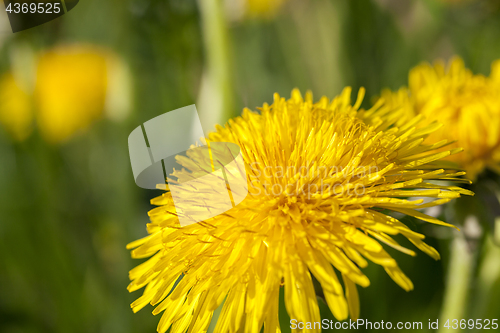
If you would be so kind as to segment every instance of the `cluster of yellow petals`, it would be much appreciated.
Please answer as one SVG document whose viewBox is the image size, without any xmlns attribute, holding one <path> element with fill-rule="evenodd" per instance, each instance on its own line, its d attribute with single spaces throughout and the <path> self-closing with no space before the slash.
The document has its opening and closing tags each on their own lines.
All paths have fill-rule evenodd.
<svg viewBox="0 0 500 333">
<path fill-rule="evenodd" d="M 250 193 L 240 204 L 221 215 L 181 228 L 169 190 L 151 201 L 158 207 L 149 212 L 151 221 L 147 226 L 149 236 L 129 244 L 133 258 L 151 258 L 130 271 L 129 292 L 145 288 L 142 296 L 131 305 L 135 312 L 150 304 L 155 306 L 154 315 L 163 313 L 158 326 L 158 332 L 198 332 L 206 331 L 216 309 L 223 305 L 214 332 L 260 332 L 279 332 L 278 313 L 279 293 L 283 289 L 286 308 L 291 318 L 306 322 L 321 321 L 313 276 L 318 281 L 327 304 L 336 319 L 357 318 L 359 314 L 357 285 L 367 287 L 370 281 L 361 269 L 367 266 L 369 261 L 381 266 L 396 283 L 407 291 L 414 287 L 386 249 L 392 248 L 412 256 L 416 252 L 394 241 L 393 236 L 402 235 L 412 244 L 436 260 L 439 252 L 423 242 L 424 236 L 412 230 L 388 213 L 399 212 L 434 224 L 449 225 L 423 213 L 419 209 L 442 204 L 469 192 L 453 185 L 440 185 L 432 180 L 455 181 L 465 173 L 455 171 L 451 163 L 439 161 L 461 150 L 457 148 L 441 151 L 447 142 L 424 143 L 425 139 L 441 126 L 436 123 L 421 125 L 424 117 L 418 116 L 400 124 L 404 110 L 389 108 L 381 101 L 369 110 L 360 109 L 365 90 L 360 91 L 356 102 L 351 105 L 351 90 L 347 88 L 333 100 L 323 97 L 315 104 L 310 92 L 303 97 L 296 89 L 288 100 L 276 94 L 272 105 L 264 104 L 259 113 L 248 110 L 208 136 L 209 142 L 232 142 L 239 146 L 247 168 Z M 184 169 L 175 171 L 173 175 L 178 179 L 194 177 L 191 173 L 199 157 L 188 153 L 189 158 L 178 158 Z M 315 172 L 323 167 L 341 166 L 336 171 L 299 173 L 301 166 Z M 318 190 L 325 185 L 341 185 L 344 191 L 326 192 Z M 264 176 L 268 167 L 285 169 L 284 174 Z M 279 185 L 288 190 L 277 193 L 271 187 Z M 356 187 L 363 188 L 363 192 L 348 191 Z M 312 187 L 312 193 L 300 191 Z"/>
<path fill-rule="evenodd" d="M 404 87 L 395 92 L 384 90 L 381 96 L 390 107 L 403 109 L 408 118 L 418 115 L 423 115 L 427 120 L 427 124 L 437 120 L 445 126 L 429 135 L 428 142 L 435 142 L 444 139 L 455 142 L 452 147 L 462 147 L 465 151 L 460 154 L 451 156 L 447 159 L 457 162 L 463 168 L 467 170 L 467 176 L 474 180 L 485 167 L 500 171 L 500 61 L 493 63 L 490 77 L 475 75 L 465 67 L 463 61 L 459 58 L 453 58 L 446 69 L 444 62 L 437 62 L 433 65 L 426 63 L 417 66 L 410 71 L 408 88 Z"/>
</svg>

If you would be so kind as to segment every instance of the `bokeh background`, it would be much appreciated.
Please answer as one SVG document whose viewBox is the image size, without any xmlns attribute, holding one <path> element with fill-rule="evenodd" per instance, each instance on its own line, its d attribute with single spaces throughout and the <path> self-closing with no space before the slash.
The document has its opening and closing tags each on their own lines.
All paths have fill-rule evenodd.
<svg viewBox="0 0 500 333">
<path fill-rule="evenodd" d="M 496 0 L 300 0 L 280 1 L 230 0 L 82 0 L 71 12 L 47 24 L 15 34 L 5 32 L 0 35 L 0 267 L 0 332 L 101 332 L 112 333 L 155 332 L 159 318 L 151 314 L 151 306 L 134 315 L 129 306 L 141 293 L 127 293 L 128 271 L 140 262 L 131 259 L 125 244 L 145 235 L 149 200 L 160 192 L 141 189 L 135 185 L 129 161 L 127 135 L 140 124 L 165 112 L 196 103 L 201 114 L 215 124 L 239 114 L 244 107 L 255 108 L 272 100 L 273 93 L 288 96 L 293 88 L 312 91 L 316 97 L 337 95 L 344 86 L 366 87 L 368 97 L 375 97 L 385 87 L 395 90 L 407 83 L 408 71 L 421 62 L 459 55 L 473 72 L 489 75 L 491 61 L 500 58 L 500 2 Z M 370 264 L 366 271 L 372 287 L 360 289 L 361 317 L 373 321 L 422 321 L 426 332 L 428 320 L 439 319 L 447 283 L 452 232 L 405 217 L 404 222 L 428 236 L 428 242 L 439 250 L 443 259 L 437 262 L 421 253 L 415 259 L 388 249 L 415 284 L 415 290 L 408 293 L 398 287 L 379 266 Z M 500 256 L 492 237 L 498 202 L 472 198 L 460 201 L 440 213 L 453 224 L 473 214 L 478 222 L 475 240 L 467 244 L 476 251 L 468 291 L 470 295 L 464 318 L 500 319 Z M 284 310 L 279 314 L 283 332 L 289 332 L 288 318 Z M 333 319 L 326 306 L 320 301 L 322 317 Z M 486 173 L 487 184 L 498 183 L 497 175 Z"/>
</svg>

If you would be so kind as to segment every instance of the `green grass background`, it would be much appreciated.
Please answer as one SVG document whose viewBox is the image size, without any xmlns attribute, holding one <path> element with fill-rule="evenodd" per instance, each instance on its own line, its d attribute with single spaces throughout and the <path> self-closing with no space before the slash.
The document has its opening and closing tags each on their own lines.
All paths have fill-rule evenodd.
<svg viewBox="0 0 500 333">
<path fill-rule="evenodd" d="M 63 42 L 87 42 L 106 46 L 118 53 L 130 65 L 133 82 L 133 111 L 125 121 L 116 124 L 105 119 L 94 124 L 89 131 L 60 146 L 47 145 L 36 132 L 24 143 L 12 143 L 4 131 L 0 133 L 0 333 L 63 332 L 143 333 L 155 332 L 159 318 L 151 314 L 151 306 L 134 315 L 128 306 L 140 293 L 129 294 L 126 289 L 129 270 L 141 261 L 131 259 L 125 244 L 145 235 L 149 202 L 158 192 L 138 188 L 134 182 L 128 157 L 127 136 L 136 126 L 162 113 L 197 102 L 201 78 L 206 61 L 199 7 L 195 0 L 83 0 L 70 12 L 61 18 L 39 27 L 13 35 L 6 35 L 0 49 L 0 73 L 9 70 L 9 50 L 25 42 L 38 51 Z M 420 62 L 460 55 L 474 72 L 488 74 L 491 61 L 500 57 L 500 11 L 497 1 L 478 1 L 452 6 L 437 0 L 296 0 L 288 3 L 275 18 L 232 21 L 228 24 L 232 60 L 233 116 L 239 115 L 243 107 L 254 108 L 272 100 L 274 91 L 288 97 L 292 88 L 311 89 L 317 98 L 323 95 L 334 97 L 345 86 L 366 87 L 368 96 L 374 96 L 384 87 L 395 89 L 406 83 L 408 70 Z M 397 286 L 380 267 L 371 263 L 365 271 L 373 284 L 368 288 L 359 290 L 361 301 L 361 317 L 374 321 L 422 321 L 425 329 L 428 319 L 437 320 L 442 300 L 447 264 L 449 238 L 438 238 L 439 231 L 406 217 L 405 221 L 414 229 L 429 234 L 429 243 L 441 251 L 443 259 L 437 262 L 421 253 L 414 259 L 390 250 L 415 285 L 415 290 L 407 293 Z M 500 318 L 499 302 L 495 301 L 487 306 L 482 318 Z M 323 303 L 321 307 L 324 318 L 333 318 Z M 279 315 L 285 327 L 288 319 L 283 310 Z M 499 296 L 497 280 L 495 292 Z"/>
</svg>

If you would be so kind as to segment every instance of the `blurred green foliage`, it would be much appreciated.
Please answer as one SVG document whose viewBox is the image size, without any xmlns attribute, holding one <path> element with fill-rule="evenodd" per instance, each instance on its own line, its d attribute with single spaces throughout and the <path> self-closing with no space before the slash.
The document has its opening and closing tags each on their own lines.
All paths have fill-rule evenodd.
<svg viewBox="0 0 500 333">
<path fill-rule="evenodd" d="M 102 119 L 87 132 L 62 145 L 50 146 L 36 132 L 25 142 L 13 144 L 5 132 L 0 132 L 0 332 L 10 333 L 25 332 L 155 332 L 158 319 L 150 314 L 151 306 L 134 315 L 128 306 L 140 293 L 127 293 L 128 271 L 140 262 L 131 260 L 125 244 L 145 235 L 149 202 L 159 192 L 143 190 L 135 186 L 128 157 L 127 136 L 137 125 L 160 114 L 197 101 L 205 60 L 205 54 L 198 3 L 193 0 L 83 0 L 70 13 L 45 25 L 19 33 L 2 36 L 0 48 L 0 73 L 10 69 L 12 50 L 22 43 L 38 51 L 60 43 L 84 42 L 107 46 L 122 57 L 132 69 L 134 109 L 126 120 L 117 123 Z M 488 74 L 491 61 L 500 57 L 500 11 L 493 1 L 475 1 L 449 6 L 438 0 L 302 0 L 288 2 L 274 19 L 229 20 L 235 107 L 233 114 L 237 116 L 243 107 L 256 107 L 271 101 L 274 91 L 288 97 L 291 89 L 312 90 L 318 99 L 322 94 L 333 98 L 345 86 L 366 87 L 368 96 L 374 96 L 384 87 L 395 89 L 406 83 L 408 70 L 419 62 L 460 55 L 474 72 Z M 441 305 L 446 271 L 448 238 L 437 238 L 439 228 L 427 227 L 412 219 L 404 218 L 413 229 L 430 235 L 428 242 L 442 253 L 443 260 L 438 263 L 421 253 L 410 260 L 403 254 L 389 250 L 415 285 L 415 291 L 406 294 L 380 268 L 371 263 L 366 272 L 371 281 L 371 287 L 360 290 L 361 317 L 376 321 L 422 321 L 425 329 L 428 319 L 437 319 Z M 498 306 L 490 307 L 486 315 L 500 317 Z M 288 318 L 284 310 L 279 314 L 286 333 Z M 333 318 L 323 304 L 321 308 L 324 317 Z"/>
</svg>

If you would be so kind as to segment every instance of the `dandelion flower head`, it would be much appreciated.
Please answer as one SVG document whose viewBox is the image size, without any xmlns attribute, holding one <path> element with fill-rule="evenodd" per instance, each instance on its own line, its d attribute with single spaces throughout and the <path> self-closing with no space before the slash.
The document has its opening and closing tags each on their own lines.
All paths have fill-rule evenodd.
<svg viewBox="0 0 500 333">
<path fill-rule="evenodd" d="M 451 60 L 447 68 L 443 62 L 437 62 L 433 65 L 424 63 L 412 69 L 409 74 L 409 88 L 404 87 L 395 93 L 388 90 L 383 91 L 382 96 L 391 107 L 404 109 L 409 118 L 419 114 L 425 116 L 428 122 L 437 121 L 441 122 L 444 126 L 429 136 L 429 142 L 435 142 L 445 139 L 451 141 L 457 141 L 451 146 L 465 148 L 463 153 L 451 156 L 447 159 L 454 161 L 467 170 L 468 177 L 475 179 L 479 173 L 487 167 L 496 170 L 500 170 L 500 68 L 499 62 L 493 63 L 490 77 L 475 75 L 465 67 L 464 62 L 457 57 Z"/>
<path fill-rule="evenodd" d="M 424 237 L 390 215 L 390 211 L 406 214 L 431 223 L 451 226 L 416 210 L 445 203 L 469 191 L 454 186 L 436 185 L 432 180 L 453 180 L 465 173 L 450 169 L 450 164 L 439 160 L 461 150 L 457 148 L 437 152 L 446 145 L 446 140 L 427 145 L 422 142 L 441 125 L 435 123 L 419 126 L 424 118 L 418 115 L 401 126 L 395 126 L 404 111 L 400 109 L 395 111 L 380 102 L 369 110 L 359 109 L 365 92 L 361 90 L 355 103 L 351 104 L 351 90 L 347 88 L 332 101 L 325 97 L 314 103 L 310 92 L 303 97 L 296 89 L 288 100 L 275 93 L 273 105 L 264 104 L 258 113 L 245 109 L 243 114 L 207 136 L 209 142 L 232 142 L 239 146 L 247 167 L 249 194 L 239 205 L 220 215 L 185 227 L 180 227 L 169 190 L 151 201 L 158 207 L 150 211 L 149 236 L 128 244 L 134 258 L 150 258 L 130 271 L 129 292 L 145 288 L 142 296 L 131 305 L 135 312 L 149 304 L 155 305 L 154 315 L 162 313 L 157 332 L 164 332 L 171 326 L 171 332 L 206 332 L 215 309 L 223 305 L 214 332 L 279 332 L 278 312 L 280 288 L 284 291 L 285 305 L 290 317 L 305 322 L 321 321 L 313 277 L 320 283 L 326 304 L 338 320 L 359 317 L 358 286 L 366 287 L 371 283 L 362 270 L 370 261 L 382 267 L 397 285 L 408 291 L 413 288 L 413 284 L 386 250 L 390 247 L 414 257 L 415 251 L 397 243 L 392 237 L 399 234 L 407 238 L 414 246 L 435 259 L 439 258 L 438 252 L 423 241 Z M 192 154 L 178 160 L 185 168 L 172 173 L 178 180 L 196 173 L 198 156 Z"/>
</svg>

